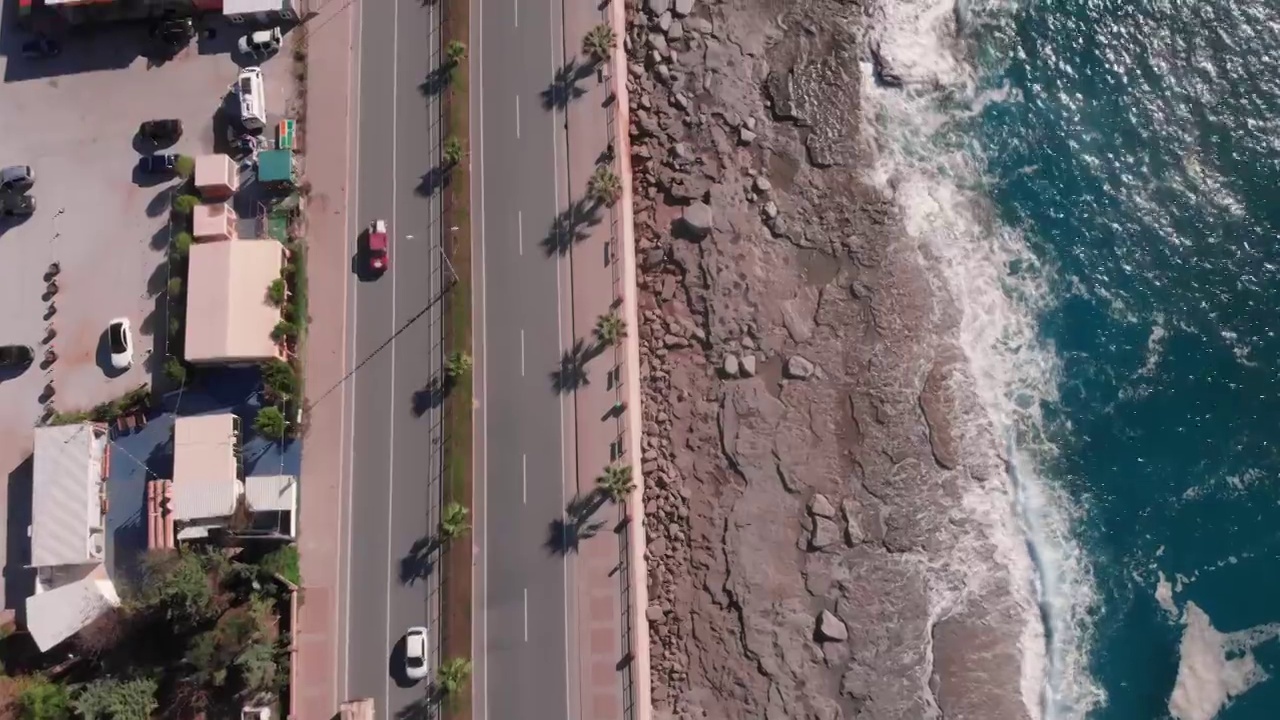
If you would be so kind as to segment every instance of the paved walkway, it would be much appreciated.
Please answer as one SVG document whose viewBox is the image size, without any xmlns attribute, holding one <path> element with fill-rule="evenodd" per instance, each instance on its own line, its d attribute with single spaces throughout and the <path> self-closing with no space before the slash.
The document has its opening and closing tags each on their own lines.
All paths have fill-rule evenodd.
<svg viewBox="0 0 1280 720">
<path fill-rule="evenodd" d="M 302 720 L 318 720 L 334 716 L 341 701 L 339 679 L 346 676 L 339 664 L 340 555 L 344 511 L 342 469 L 345 464 L 343 437 L 345 393 L 338 390 L 346 370 L 346 283 L 349 266 L 347 251 L 347 204 L 349 120 L 356 3 L 308 0 L 320 13 L 308 21 L 306 160 L 305 174 L 312 187 L 308 218 L 308 230 L 311 327 L 305 357 L 308 403 L 312 403 L 303 454 L 299 546 L 304 593 L 295 638 L 298 682 L 294 692 L 293 716 Z"/>
</svg>

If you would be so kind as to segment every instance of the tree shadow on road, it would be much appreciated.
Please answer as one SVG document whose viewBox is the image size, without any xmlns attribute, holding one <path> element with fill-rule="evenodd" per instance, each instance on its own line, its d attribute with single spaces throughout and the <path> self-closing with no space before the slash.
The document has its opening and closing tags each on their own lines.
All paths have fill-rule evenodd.
<svg viewBox="0 0 1280 720">
<path fill-rule="evenodd" d="M 564 394 L 589 385 L 589 377 L 585 366 L 600 353 L 600 347 L 594 343 L 589 345 L 582 339 L 577 339 L 571 348 L 565 350 L 562 356 L 559 367 L 550 374 L 553 391 L 557 394 Z"/>
<path fill-rule="evenodd" d="M 423 537 L 413 543 L 408 552 L 401 558 L 399 573 L 401 584 L 412 587 L 418 580 L 424 579 L 430 575 L 434 569 L 435 557 L 441 545 L 438 536 Z"/>
<path fill-rule="evenodd" d="M 424 696 L 397 710 L 394 715 L 395 720 L 433 720 L 437 715 L 436 708 L 437 704 L 430 696 Z M 424 0 L 424 5 L 430 4 L 436 0 Z"/>
<path fill-rule="evenodd" d="M 442 383 L 438 376 L 432 378 L 424 387 L 414 392 L 412 399 L 412 412 L 415 418 L 420 418 L 430 410 L 440 407 L 447 396 L 452 383 Z"/>
<path fill-rule="evenodd" d="M 431 169 L 420 177 L 420 181 L 418 185 L 415 189 L 416 193 L 427 198 L 431 196 L 448 185 L 450 178 L 449 168 L 443 165 Z"/>
<path fill-rule="evenodd" d="M 562 555 L 577 551 L 581 540 L 591 538 L 606 526 L 607 520 L 592 518 L 595 514 L 607 501 L 605 494 L 596 489 L 584 495 L 577 495 L 567 504 L 564 517 L 555 519 L 549 525 L 547 539 L 543 546 L 553 554 Z"/>
<path fill-rule="evenodd" d="M 580 64 L 576 57 L 571 59 L 557 71 L 551 84 L 541 93 L 543 108 L 547 110 L 563 110 L 574 100 L 586 94 L 587 90 L 579 84 L 593 73 L 593 69 L 590 65 Z"/>
<path fill-rule="evenodd" d="M 586 199 L 580 199 L 556 216 L 547 235 L 540 243 L 548 257 L 566 255 L 574 245 L 583 241 L 590 236 L 590 229 L 602 223 L 599 204 Z"/>
</svg>

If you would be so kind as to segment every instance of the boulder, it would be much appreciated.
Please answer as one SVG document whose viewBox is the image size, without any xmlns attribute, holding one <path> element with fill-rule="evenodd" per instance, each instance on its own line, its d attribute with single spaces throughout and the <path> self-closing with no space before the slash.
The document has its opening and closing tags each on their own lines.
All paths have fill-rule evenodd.
<svg viewBox="0 0 1280 720">
<path fill-rule="evenodd" d="M 739 143 L 745 145 L 750 145 L 756 139 L 757 135 L 756 133 L 744 127 L 739 129 Z"/>
<path fill-rule="evenodd" d="M 835 615 L 829 611 L 823 610 L 817 619 L 816 636 L 820 642 L 842 642 L 848 639 L 848 630 L 844 623 Z"/>
<path fill-rule="evenodd" d="M 672 0 L 646 0 L 646 6 L 649 13 L 655 16 L 659 16 L 664 13 L 668 12 L 671 8 Z"/>
<path fill-rule="evenodd" d="M 788 359 L 784 367 L 784 373 L 788 378 L 801 380 L 809 378 L 814 373 L 814 366 L 812 362 L 801 356 L 796 355 Z"/>
<path fill-rule="evenodd" d="M 863 542 L 867 539 L 867 535 L 861 526 L 856 505 L 852 499 L 846 499 L 841 502 L 841 509 L 845 522 L 845 542 L 851 546 L 859 544 Z"/>
<path fill-rule="evenodd" d="M 669 12 L 664 12 L 659 17 L 657 23 L 659 28 L 665 33 L 671 26 L 673 19 Z"/>
<path fill-rule="evenodd" d="M 821 517 L 814 517 L 809 544 L 811 550 L 820 550 L 840 542 L 842 534 L 838 525 L 832 520 Z"/>
<path fill-rule="evenodd" d="M 755 356 L 750 354 L 742 356 L 740 364 L 741 375 L 744 377 L 753 377 L 756 373 L 756 369 L 757 365 Z"/>
<path fill-rule="evenodd" d="M 676 16 L 683 17 L 689 15 L 693 10 L 694 4 L 694 0 L 675 0 L 673 9 Z"/>
<path fill-rule="evenodd" d="M 694 202 L 683 210 L 681 218 L 684 228 L 696 238 L 701 239 L 709 235 L 713 227 L 713 217 L 711 208 L 702 202 Z M 809 370 L 812 371 L 812 365 Z"/>
<path fill-rule="evenodd" d="M 671 23 L 670 27 L 666 30 L 667 38 L 674 41 L 683 38 L 684 32 L 684 28 L 682 22 L 678 20 Z"/>
<path fill-rule="evenodd" d="M 660 606 L 650 605 L 646 611 L 646 617 L 648 622 L 655 623 L 662 620 L 664 616 L 664 612 Z"/>
<path fill-rule="evenodd" d="M 755 179 L 754 186 L 756 191 L 762 193 L 768 193 L 772 188 L 771 183 L 767 178 L 760 176 Z"/>
<path fill-rule="evenodd" d="M 810 500 L 808 506 L 808 511 L 813 517 L 832 518 L 836 516 L 835 508 L 826 496 L 820 493 L 815 493 Z"/>
<path fill-rule="evenodd" d="M 725 376 L 730 378 L 738 376 L 740 370 L 738 357 L 731 353 L 726 353 L 722 362 L 722 371 Z"/>
</svg>

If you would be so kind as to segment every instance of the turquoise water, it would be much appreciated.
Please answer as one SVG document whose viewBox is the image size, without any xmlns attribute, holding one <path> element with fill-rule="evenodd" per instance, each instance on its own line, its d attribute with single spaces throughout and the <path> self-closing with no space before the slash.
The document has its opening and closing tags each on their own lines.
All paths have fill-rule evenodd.
<svg viewBox="0 0 1280 720">
<path fill-rule="evenodd" d="M 970 17 L 966 32 L 983 86 L 1011 91 L 985 106 L 966 127 L 979 143 L 991 199 L 1001 224 L 1018 232 L 1043 277 L 1049 297 L 1033 313 L 1040 340 L 1056 359 L 1055 396 L 1043 400 L 1043 427 L 1057 452 L 1040 456 L 1039 474 L 1078 509 L 1071 531 L 1084 556 L 1096 601 L 1082 619 L 1084 666 L 1107 699 L 1086 712 L 1067 703 L 1056 708 L 1060 716 L 1128 720 L 1167 717 L 1180 663 L 1208 660 L 1210 671 L 1194 686 L 1210 696 L 1183 718 L 1280 719 L 1280 678 L 1280 643 L 1266 624 L 1280 622 L 1280 215 L 1280 0 L 1054 0 Z M 1191 652 L 1180 647 L 1188 602 L 1202 609 L 1219 632 L 1258 631 Z M 1212 693 L 1228 659 L 1240 675 L 1251 653 L 1259 671 L 1243 680 L 1233 701 L 1218 703 Z M 1155 593 L 1162 574 L 1174 591 L 1163 609 Z"/>
</svg>

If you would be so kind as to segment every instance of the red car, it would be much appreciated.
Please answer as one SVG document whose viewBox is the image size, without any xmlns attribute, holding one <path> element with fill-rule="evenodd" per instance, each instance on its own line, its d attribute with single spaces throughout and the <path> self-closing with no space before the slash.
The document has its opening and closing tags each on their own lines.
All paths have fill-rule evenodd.
<svg viewBox="0 0 1280 720">
<path fill-rule="evenodd" d="M 389 268 L 390 262 L 389 242 L 385 220 L 375 220 L 370 226 L 368 233 L 368 246 L 367 259 L 370 271 L 377 274 L 382 274 Z"/>
</svg>

